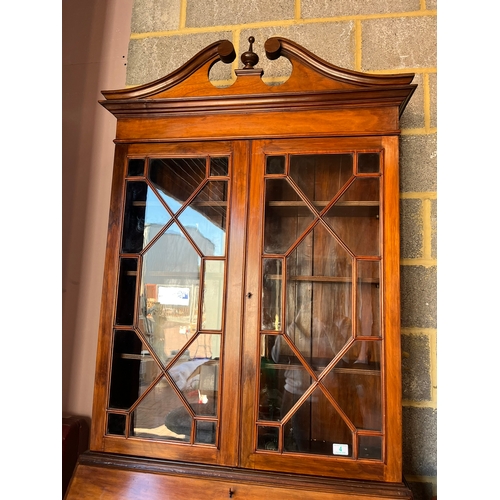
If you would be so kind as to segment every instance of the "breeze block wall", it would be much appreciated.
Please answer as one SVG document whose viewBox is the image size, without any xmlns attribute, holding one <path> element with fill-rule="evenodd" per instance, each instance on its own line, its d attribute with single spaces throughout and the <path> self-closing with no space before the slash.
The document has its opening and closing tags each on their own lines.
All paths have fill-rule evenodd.
<svg viewBox="0 0 500 500">
<path fill-rule="evenodd" d="M 234 78 L 232 70 L 242 66 L 239 57 L 248 47 L 248 36 L 255 36 L 254 51 L 261 57 L 258 66 L 264 69 L 264 82 L 278 84 L 288 78 L 291 68 L 287 60 L 268 61 L 262 46 L 270 36 L 280 35 L 295 41 L 322 58 L 338 66 L 371 73 L 414 72 L 418 87 L 402 117 L 400 202 L 401 210 L 401 302 L 403 393 L 403 472 L 417 500 L 427 500 L 436 495 L 437 472 L 436 433 L 437 421 L 436 340 L 437 334 L 436 277 L 437 257 L 436 238 L 437 224 L 436 201 L 436 146 L 437 123 L 436 111 L 437 51 L 436 44 L 437 0 L 250 0 L 246 2 L 230 0 L 134 0 L 128 56 L 124 61 L 127 66 L 127 86 L 133 86 L 157 79 L 175 70 L 207 45 L 221 39 L 230 39 L 239 55 L 231 67 L 218 62 L 211 70 L 210 79 L 217 86 L 230 85 Z"/>
</svg>

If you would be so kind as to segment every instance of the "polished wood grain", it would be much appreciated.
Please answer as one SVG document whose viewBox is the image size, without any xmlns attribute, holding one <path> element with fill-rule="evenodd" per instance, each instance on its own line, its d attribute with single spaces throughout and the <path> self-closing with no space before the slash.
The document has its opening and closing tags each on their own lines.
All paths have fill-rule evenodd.
<svg viewBox="0 0 500 500">
<path fill-rule="evenodd" d="M 200 466 L 194 467 L 184 463 L 164 463 L 138 459 L 130 459 L 111 456 L 104 458 L 88 452 L 78 464 L 65 500 L 93 500 L 97 498 L 104 500 L 118 499 L 123 500 L 158 500 L 167 498 L 174 500 L 192 499 L 197 500 L 229 498 L 251 500 L 265 500 L 272 496 L 295 500 L 371 500 L 375 498 L 379 500 L 410 500 L 412 497 L 404 483 L 390 484 L 321 478 L 319 481 L 299 474 L 278 475 L 262 471 L 258 476 L 242 470 L 223 467 L 213 468 Z"/>
</svg>

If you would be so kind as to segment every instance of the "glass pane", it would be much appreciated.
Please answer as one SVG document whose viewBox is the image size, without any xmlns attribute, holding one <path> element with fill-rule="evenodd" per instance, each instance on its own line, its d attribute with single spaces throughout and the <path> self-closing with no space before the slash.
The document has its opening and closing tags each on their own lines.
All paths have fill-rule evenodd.
<svg viewBox="0 0 500 500">
<path fill-rule="evenodd" d="M 352 154 L 323 154 L 321 155 L 295 155 L 291 157 L 290 164 L 290 175 L 305 195 L 314 205 L 319 210 L 323 209 L 339 191 L 353 174 L 353 158 Z"/>
<path fill-rule="evenodd" d="M 264 252 L 280 254 L 285 252 L 297 239 L 305 229 L 314 219 L 314 215 L 304 202 L 295 191 L 286 179 L 266 179 L 266 186 L 265 217 L 264 241 Z"/>
<path fill-rule="evenodd" d="M 119 435 L 124 436 L 126 427 L 126 416 L 122 414 L 112 414 L 108 414 L 107 430 L 107 434 Z"/>
<path fill-rule="evenodd" d="M 175 213 L 186 200 L 190 197 L 206 177 L 206 158 L 169 158 L 165 159 L 150 159 L 149 177 L 155 187 L 171 210 Z"/>
<path fill-rule="evenodd" d="M 189 441 L 191 432 L 191 417 L 183 405 L 179 398 L 166 379 L 162 379 L 147 394 L 141 401 L 136 408 L 131 417 L 132 426 L 131 435 L 143 438 L 150 438 L 179 441 Z M 173 425 L 172 424 L 181 420 L 187 424 L 185 426 Z"/>
<path fill-rule="evenodd" d="M 330 226 L 355 255 L 374 256 L 380 256 L 379 195 L 379 178 L 357 178 L 327 213 L 324 218 Z"/>
<path fill-rule="evenodd" d="M 358 319 L 356 332 L 358 336 L 381 336 L 380 305 L 380 261 L 358 261 L 358 275 L 357 298 L 357 315 Z"/>
<path fill-rule="evenodd" d="M 346 354 L 327 375 L 322 382 L 356 428 L 360 429 L 381 430 L 382 421 L 381 400 L 380 345 L 380 341 L 369 342 L 365 341 L 356 341 Z"/>
<path fill-rule="evenodd" d="M 225 249 L 227 213 L 227 181 L 215 181 L 207 184 L 202 190 L 182 213 L 178 219 L 187 231 L 203 255 L 208 256 L 223 256 L 225 253 Z"/>
<path fill-rule="evenodd" d="M 145 160 L 143 159 L 129 159 L 128 164 L 128 175 L 131 176 L 142 176 L 144 173 Z"/>
<path fill-rule="evenodd" d="M 196 443 L 205 444 L 209 444 L 216 445 L 216 431 L 217 427 L 216 422 L 199 420 L 196 422 L 195 441 Z"/>
<path fill-rule="evenodd" d="M 162 204 L 157 196 L 151 188 L 145 182 L 128 182 L 125 210 L 124 229 L 122 243 L 122 251 L 125 253 L 137 253 L 141 251 L 170 219 L 170 215 Z"/>
<path fill-rule="evenodd" d="M 318 387 L 312 394 L 293 414 L 290 421 L 285 426 L 285 450 L 311 454 L 352 456 L 352 432 L 336 410 Z M 295 396 L 290 395 L 290 405 L 298 400 Z"/>
<path fill-rule="evenodd" d="M 137 259 L 129 259 L 125 258 L 120 260 L 120 270 L 118 288 L 117 304 L 115 321 L 117 325 L 132 325 L 134 321 L 135 301 L 137 274 Z"/>
<path fill-rule="evenodd" d="M 358 457 L 361 459 L 371 459 L 382 460 L 382 436 L 366 436 L 362 435 L 358 437 Z"/>
<path fill-rule="evenodd" d="M 285 174 L 285 156 L 268 156 L 266 160 L 266 174 Z"/>
<path fill-rule="evenodd" d="M 134 331 L 126 330 L 115 330 L 114 335 L 109 402 L 110 408 L 127 409 L 139 398 L 139 386 L 141 367 L 141 353 L 145 348 L 141 340 Z"/>
<path fill-rule="evenodd" d="M 228 176 L 229 161 L 229 157 L 211 157 L 210 160 L 210 176 Z"/>
<path fill-rule="evenodd" d="M 380 157 L 379 153 L 358 153 L 358 173 L 378 173 L 380 169 Z"/>
<path fill-rule="evenodd" d="M 185 351 L 168 371 L 175 383 L 177 387 L 182 393 L 196 415 L 211 416 L 217 416 L 219 365 L 219 360 L 204 356 L 204 351 L 199 351 L 197 343 L 207 345 L 210 341 L 210 335 L 199 335 L 196 339 L 194 343 L 190 345 L 190 349 Z"/>
<path fill-rule="evenodd" d="M 352 258 L 322 224 L 318 224 L 315 228 L 290 255 L 287 259 L 286 333 L 317 374 L 330 362 L 352 337 Z"/>
<path fill-rule="evenodd" d="M 282 259 L 263 259 L 263 276 L 262 299 L 262 309 L 261 328 L 264 330 L 271 330 L 280 331 L 282 322 L 282 307 L 281 303 L 282 297 Z"/>
<path fill-rule="evenodd" d="M 290 401 L 294 398 L 294 403 L 309 388 L 312 382 L 312 378 L 288 343 L 282 335 L 263 335 L 261 346 L 262 353 L 261 358 L 260 390 L 259 403 L 259 419 L 264 420 L 277 421 L 283 419 L 291 407 Z"/>
<path fill-rule="evenodd" d="M 221 330 L 222 326 L 222 322 L 224 282 L 224 261 L 206 260 L 204 268 L 205 268 L 203 298 L 203 312 L 202 329 L 207 330 Z"/>
<path fill-rule="evenodd" d="M 275 427 L 263 426 L 258 426 L 258 438 L 257 449 L 272 451 L 278 450 L 279 440 L 279 428 Z"/>
<path fill-rule="evenodd" d="M 282 415 L 281 408 L 285 384 L 285 370 L 289 368 L 288 363 L 289 359 L 286 358 L 287 350 L 281 348 L 282 341 L 281 336 L 273 335 L 262 335 L 261 340 L 261 358 L 259 404 L 259 420 L 278 421 L 285 415 Z M 288 352 L 293 358 L 293 353 L 288 346 Z"/>
<path fill-rule="evenodd" d="M 141 309 L 139 327 L 147 337 L 152 349 L 165 364 L 172 356 L 172 352 L 176 352 L 182 348 L 197 329 L 201 259 L 177 225 L 173 224 L 144 254 L 142 268 L 142 274 L 141 295 L 139 303 Z"/>
<path fill-rule="evenodd" d="M 125 214 L 122 241 L 122 252 L 127 253 L 138 253 L 143 249 L 144 231 L 144 227 L 146 207 L 146 201 L 148 193 L 148 186 L 144 181 L 127 182 L 126 189 Z"/>
</svg>

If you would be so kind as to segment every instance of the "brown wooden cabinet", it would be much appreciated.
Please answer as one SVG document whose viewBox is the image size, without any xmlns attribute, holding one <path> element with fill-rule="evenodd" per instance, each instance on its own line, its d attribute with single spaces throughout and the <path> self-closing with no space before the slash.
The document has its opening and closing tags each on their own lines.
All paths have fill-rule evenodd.
<svg viewBox="0 0 500 500">
<path fill-rule="evenodd" d="M 402 479 L 399 284 L 399 195 L 398 154 L 399 118 L 414 90 L 413 75 L 370 75 L 334 67 L 287 39 L 276 37 L 265 42 L 267 58 L 288 57 L 294 69 L 283 85 L 266 86 L 252 49 L 242 55 L 243 66 L 230 88 L 216 88 L 207 80 L 210 67 L 219 60 L 229 63 L 236 57 L 229 41 L 213 43 L 169 76 L 143 86 L 103 93 L 106 99 L 100 103 L 117 117 L 116 147 L 101 315 L 90 452 L 82 455 L 67 498 L 256 498 L 277 494 L 292 498 L 412 498 Z"/>
</svg>

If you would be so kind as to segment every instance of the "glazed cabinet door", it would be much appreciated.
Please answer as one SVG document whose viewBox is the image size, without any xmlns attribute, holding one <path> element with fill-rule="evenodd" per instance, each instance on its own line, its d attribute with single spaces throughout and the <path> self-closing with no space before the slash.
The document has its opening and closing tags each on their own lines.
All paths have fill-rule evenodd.
<svg viewBox="0 0 500 500">
<path fill-rule="evenodd" d="M 118 146 L 116 154 L 103 307 L 98 364 L 102 367 L 96 394 L 101 403 L 94 407 L 107 409 L 94 415 L 99 434 L 94 436 L 94 447 L 110 452 L 152 457 L 188 460 L 194 462 L 236 464 L 237 459 L 232 437 L 238 432 L 238 407 L 231 402 L 238 401 L 238 385 L 226 381 L 238 381 L 240 370 L 238 358 L 241 326 L 241 301 L 234 300 L 234 290 L 241 290 L 243 278 L 246 173 L 234 176 L 235 166 L 246 159 L 246 143 L 205 143 Z"/>
<path fill-rule="evenodd" d="M 384 181 L 397 185 L 397 166 L 385 160 L 394 158 L 381 138 L 255 141 L 252 150 L 248 232 L 254 236 L 249 239 L 244 333 L 242 466 L 252 468 L 379 480 L 387 477 L 388 448 L 387 427 L 389 421 L 397 427 L 399 417 L 385 399 L 386 380 L 398 371 L 384 369 L 387 343 L 394 347 L 395 336 L 384 329 L 384 205 Z"/>
</svg>

